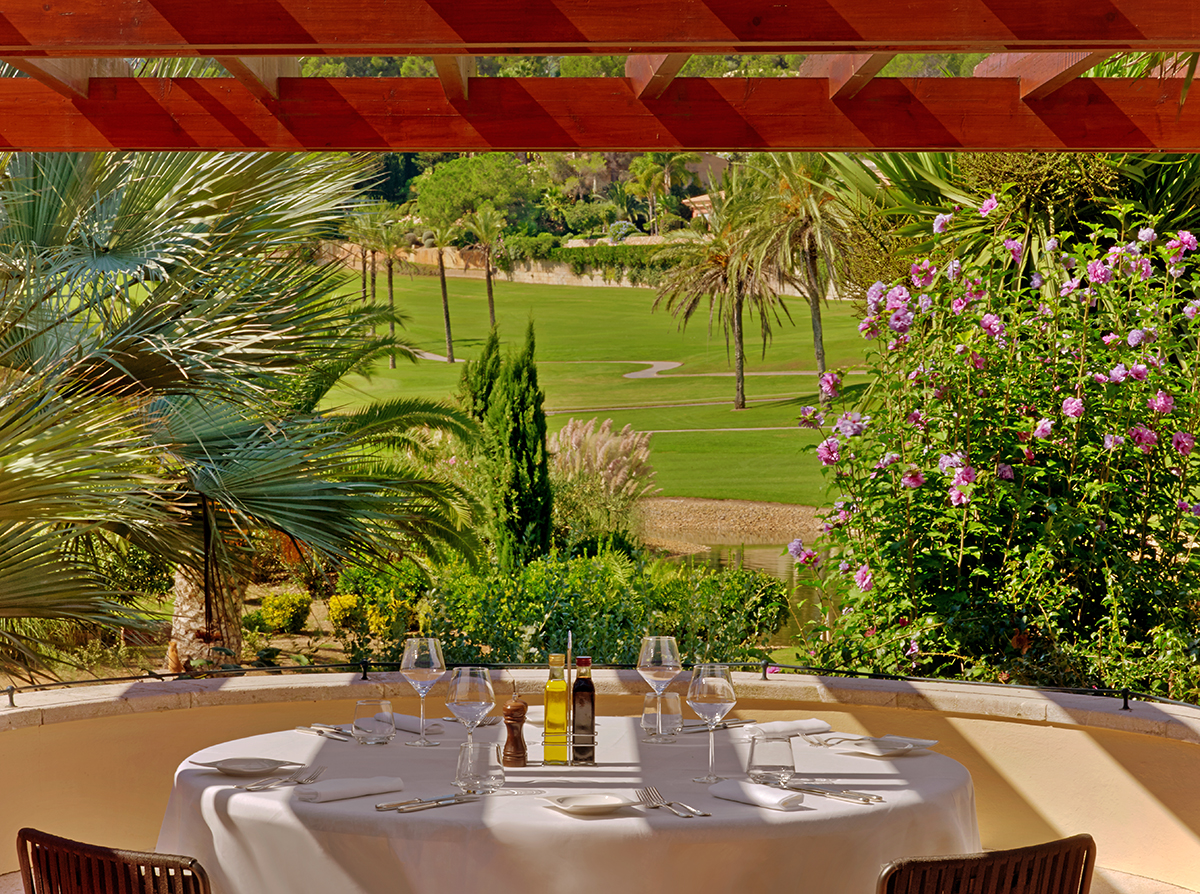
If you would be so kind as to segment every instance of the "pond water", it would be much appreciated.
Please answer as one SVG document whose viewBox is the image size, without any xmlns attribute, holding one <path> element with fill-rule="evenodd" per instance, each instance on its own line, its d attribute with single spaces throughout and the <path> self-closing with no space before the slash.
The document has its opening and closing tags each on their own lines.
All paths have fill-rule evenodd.
<svg viewBox="0 0 1200 894">
<path fill-rule="evenodd" d="M 796 637 L 807 622 L 817 619 L 821 615 L 815 587 L 811 585 L 811 572 L 798 570 L 791 556 L 787 553 L 785 544 L 758 544 L 734 545 L 705 543 L 709 551 L 694 554 L 686 559 L 698 564 L 720 569 L 743 567 L 766 571 L 785 583 L 790 593 L 788 622 L 770 639 L 769 645 L 779 647 L 796 645 Z"/>
</svg>

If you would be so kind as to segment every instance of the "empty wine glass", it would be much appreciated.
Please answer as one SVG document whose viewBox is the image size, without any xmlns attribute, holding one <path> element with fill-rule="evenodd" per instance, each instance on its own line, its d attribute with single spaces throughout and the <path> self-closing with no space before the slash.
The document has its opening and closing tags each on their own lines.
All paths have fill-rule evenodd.
<svg viewBox="0 0 1200 894">
<path fill-rule="evenodd" d="M 494 707 L 495 699 L 488 668 L 467 666 L 456 668 L 451 676 L 446 703 L 448 708 L 468 730 L 468 744 L 473 744 L 473 730 L 488 712 Z"/>
<path fill-rule="evenodd" d="M 404 742 L 407 745 L 425 747 L 439 745 L 439 742 L 427 739 L 425 735 L 425 699 L 428 692 L 445 671 L 445 664 L 442 653 L 440 642 L 437 638 L 414 637 L 406 639 L 401 664 L 401 673 L 418 692 L 420 699 L 420 735 L 418 739 Z"/>
<path fill-rule="evenodd" d="M 707 725 L 709 738 L 709 762 L 707 775 L 694 778 L 693 782 L 711 784 L 721 780 L 714 773 L 715 751 L 715 727 L 736 703 L 736 697 L 728 666 L 713 664 L 695 665 L 687 697 L 688 703 Z"/>
<path fill-rule="evenodd" d="M 754 736 L 751 740 L 747 774 L 752 782 L 786 788 L 788 782 L 795 773 L 795 764 L 790 738 Z"/>
<path fill-rule="evenodd" d="M 638 661 L 638 672 L 654 690 L 659 700 L 658 711 L 659 723 L 655 734 L 646 741 L 661 743 L 673 740 L 664 734 L 661 723 L 662 711 L 661 698 L 665 690 L 682 669 L 678 648 L 675 638 L 670 636 L 647 636 L 642 638 Z"/>
</svg>

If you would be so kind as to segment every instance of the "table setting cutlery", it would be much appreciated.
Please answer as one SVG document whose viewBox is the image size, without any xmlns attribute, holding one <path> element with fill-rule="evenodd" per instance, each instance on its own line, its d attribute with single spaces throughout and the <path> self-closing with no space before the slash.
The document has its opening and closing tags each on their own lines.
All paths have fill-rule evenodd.
<svg viewBox="0 0 1200 894">
<path fill-rule="evenodd" d="M 869 793 L 848 790 L 828 789 L 820 787 L 805 786 L 792 784 L 788 784 L 776 787 L 803 793 L 816 795 L 832 799 L 863 804 L 874 804 L 883 803 L 884 799 L 880 796 Z"/>
<path fill-rule="evenodd" d="M 472 802 L 480 800 L 480 795 L 458 793 L 439 797 L 410 799 L 405 801 L 379 803 L 374 806 L 377 811 L 394 811 L 400 813 L 409 813 L 421 810 Z"/>
<path fill-rule="evenodd" d="M 652 808 L 665 807 L 680 818 L 689 818 L 711 816 L 710 813 L 696 809 L 680 802 L 665 800 L 656 787 L 649 786 L 636 791 L 638 802 L 644 806 Z M 685 808 L 686 813 L 679 811 L 679 807 Z"/>
<path fill-rule="evenodd" d="M 314 724 L 311 726 L 299 726 L 295 727 L 294 731 L 323 737 L 336 741 L 349 742 L 351 737 L 338 728 L 328 725 L 320 724 L 322 725 Z"/>
<path fill-rule="evenodd" d="M 312 783 L 317 781 L 327 768 L 323 766 L 316 766 L 312 767 L 302 766 L 289 776 L 285 777 L 273 777 L 235 787 L 252 792 L 264 791 L 286 785 L 303 785 Z"/>
<path fill-rule="evenodd" d="M 733 729 L 757 723 L 754 719 L 732 719 L 734 720 L 722 721 L 713 726 L 713 730 Z M 685 721 L 681 733 L 696 733 L 708 731 L 709 727 L 702 722 L 689 721 Z"/>
</svg>

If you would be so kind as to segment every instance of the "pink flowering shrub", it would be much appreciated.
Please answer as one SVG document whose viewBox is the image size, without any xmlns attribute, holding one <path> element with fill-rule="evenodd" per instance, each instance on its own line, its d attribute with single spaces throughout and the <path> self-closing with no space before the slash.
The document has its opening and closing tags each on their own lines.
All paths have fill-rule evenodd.
<svg viewBox="0 0 1200 894">
<path fill-rule="evenodd" d="M 1200 452 L 1193 451 L 1200 422 L 1200 329 L 1196 239 L 1189 233 L 1099 231 L 1093 240 L 1064 244 L 1041 256 L 1041 270 L 1014 248 L 1014 233 L 997 232 L 985 263 L 956 255 L 953 230 L 943 225 L 936 261 L 913 263 L 908 282 L 873 287 L 862 328 L 876 381 L 865 404 L 832 409 L 819 456 L 841 503 L 828 517 L 823 550 L 836 560 L 817 564 L 826 612 L 807 640 L 821 667 L 1063 685 L 1124 687 L 1194 698 L 1200 690 L 1194 629 L 1200 584 Z M 1004 208 L 990 199 L 980 213 Z M 921 300 L 903 287 L 918 282 Z"/>
</svg>

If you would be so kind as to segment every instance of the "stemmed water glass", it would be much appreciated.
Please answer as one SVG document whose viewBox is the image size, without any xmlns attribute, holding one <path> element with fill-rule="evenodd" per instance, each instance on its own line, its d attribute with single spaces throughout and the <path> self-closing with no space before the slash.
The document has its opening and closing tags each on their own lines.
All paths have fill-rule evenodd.
<svg viewBox="0 0 1200 894">
<path fill-rule="evenodd" d="M 437 638 L 413 637 L 406 639 L 401 664 L 401 673 L 418 692 L 420 699 L 420 735 L 418 739 L 404 742 L 405 745 L 423 747 L 436 746 L 440 744 L 425 737 L 425 699 L 428 692 L 442 675 L 446 669 L 440 642 Z"/>
<path fill-rule="evenodd" d="M 456 668 L 451 676 L 446 704 L 449 709 L 468 731 L 467 745 L 473 745 L 473 730 L 490 710 L 494 707 L 495 701 L 494 691 L 491 683 L 489 669 L 482 667 L 467 666 Z"/>
<path fill-rule="evenodd" d="M 682 669 L 678 648 L 675 638 L 671 636 L 647 636 L 642 638 L 638 661 L 638 672 L 654 690 L 658 700 L 657 709 L 658 722 L 656 733 L 646 741 L 661 743 L 674 741 L 671 737 L 664 735 L 662 727 L 662 696 L 669 685 Z"/>
<path fill-rule="evenodd" d="M 694 778 L 693 782 L 711 784 L 721 780 L 714 773 L 715 751 L 714 729 L 736 703 L 736 697 L 728 667 L 724 665 L 710 664 L 695 665 L 687 697 L 688 703 L 707 725 L 709 738 L 709 762 L 707 775 Z"/>
</svg>

